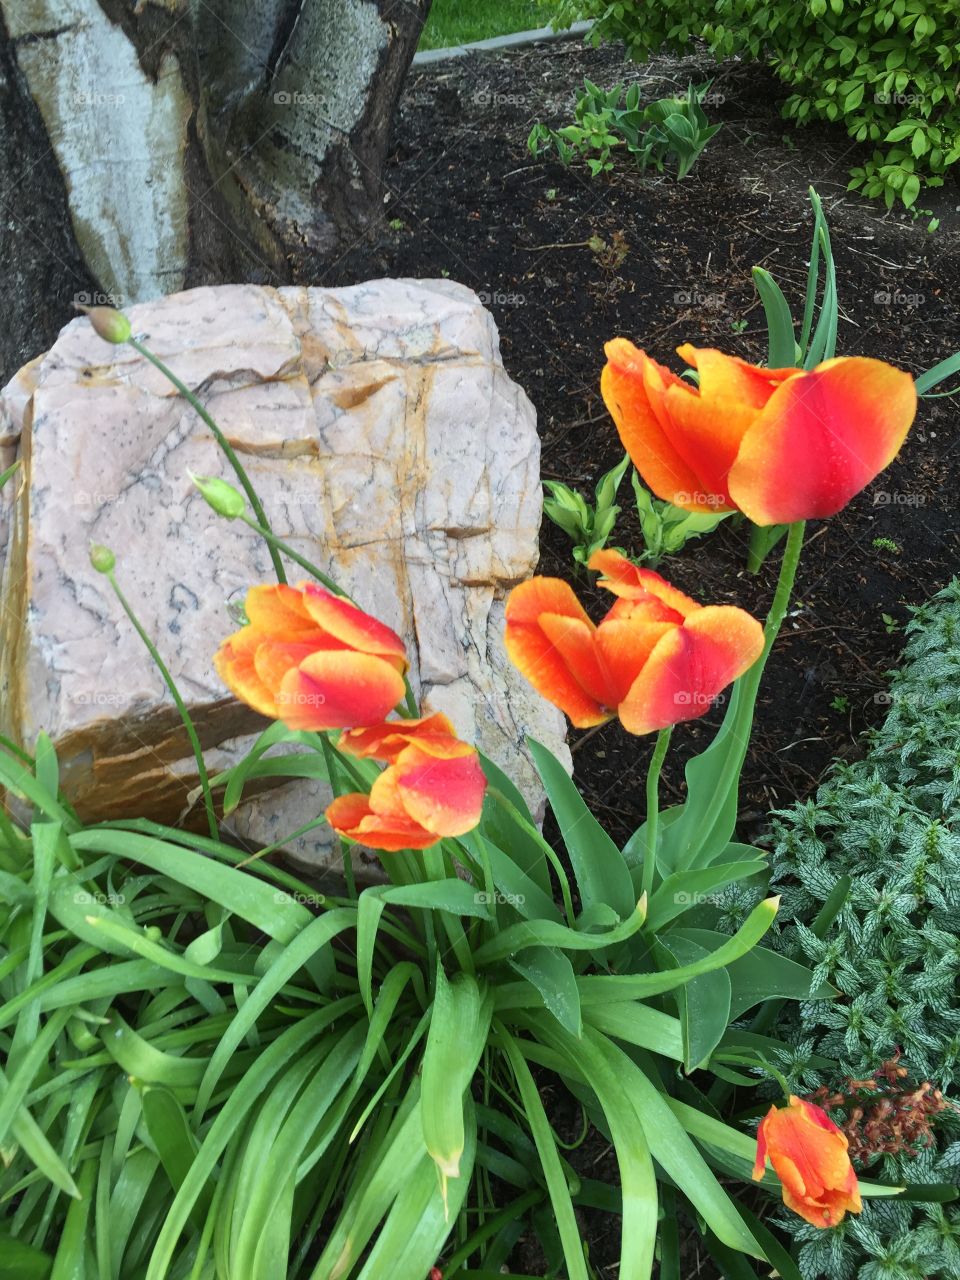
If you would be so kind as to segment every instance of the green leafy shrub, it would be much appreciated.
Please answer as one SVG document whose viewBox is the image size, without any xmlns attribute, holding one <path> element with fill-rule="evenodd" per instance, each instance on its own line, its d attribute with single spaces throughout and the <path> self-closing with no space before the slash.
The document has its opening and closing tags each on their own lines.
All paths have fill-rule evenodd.
<svg viewBox="0 0 960 1280">
<path fill-rule="evenodd" d="M 844 123 L 851 138 L 875 146 L 871 157 L 851 171 L 850 187 L 872 197 L 883 196 L 889 208 L 898 197 L 910 208 L 925 186 L 942 186 L 944 172 L 960 158 L 960 110 L 957 87 L 960 58 L 960 8 L 951 0 L 733 0 L 664 0 L 650 5 L 637 0 L 565 0 L 558 17 L 559 24 L 583 17 L 597 19 L 592 38 L 623 41 L 631 57 L 641 61 L 662 47 L 685 52 L 692 37 L 702 37 L 718 58 L 740 54 L 767 61 L 792 91 L 784 107 L 787 116 L 801 122 L 815 118 Z"/>
<path fill-rule="evenodd" d="M 841 998 L 780 1013 L 779 1030 L 793 1041 L 791 1054 L 778 1062 L 800 1092 L 835 1088 L 844 1076 L 867 1079 L 899 1050 L 912 1079 L 948 1090 L 960 1080 L 960 1010 L 956 1003 L 960 967 L 960 582 L 955 581 L 913 616 L 903 665 L 885 694 L 876 695 L 891 707 L 864 760 L 837 768 L 814 799 L 779 815 L 772 865 L 775 886 L 782 893 L 780 949 L 812 966 L 818 979 L 839 988 Z M 871 1280 L 901 1280 L 960 1274 L 960 1210 L 955 1205 L 902 1199 L 867 1204 L 860 1219 L 848 1219 L 834 1232 L 819 1232 L 794 1218 L 778 1222 L 797 1239 L 802 1275 Z M 960 1122 L 950 1106 L 935 1119 L 936 1143 L 928 1149 L 883 1155 L 868 1168 L 868 1175 L 915 1184 L 956 1183 L 960 1178 Z M 833 923 L 819 938 L 810 927 L 844 876 L 849 878 L 849 893 Z M 817 1054 L 838 1064 L 832 1070 L 816 1064 Z"/>
<path fill-rule="evenodd" d="M 534 156 L 554 148 L 562 163 L 567 166 L 578 155 L 584 159 L 594 177 L 613 168 L 613 150 L 624 146 L 642 171 L 651 166 L 661 173 L 667 161 L 673 159 L 678 180 L 687 176 L 705 146 L 721 126 L 710 126 L 701 105 L 710 85 L 689 86 L 686 96 L 662 98 L 641 109 L 639 86 L 635 85 L 625 92 L 622 83 L 607 92 L 585 78 L 583 92 L 578 99 L 575 110 L 575 123 L 555 130 L 540 122 L 535 123 L 528 138 L 528 148 Z"/>
</svg>

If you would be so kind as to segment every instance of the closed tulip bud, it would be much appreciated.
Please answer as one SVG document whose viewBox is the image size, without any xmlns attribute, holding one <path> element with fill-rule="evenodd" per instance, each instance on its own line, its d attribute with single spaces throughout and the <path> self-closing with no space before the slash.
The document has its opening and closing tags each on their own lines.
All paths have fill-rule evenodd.
<svg viewBox="0 0 960 1280">
<path fill-rule="evenodd" d="M 91 544 L 89 556 L 92 567 L 99 573 L 108 574 L 112 572 L 116 563 L 114 553 L 107 547 L 100 544 Z"/>
<path fill-rule="evenodd" d="M 246 502 L 242 494 L 235 488 L 221 479 L 214 477 L 197 476 L 188 472 L 193 483 L 213 510 L 220 515 L 231 520 L 241 516 L 246 508 Z"/>
<path fill-rule="evenodd" d="M 768 1157 L 781 1182 L 785 1205 L 816 1227 L 825 1228 L 839 1225 L 847 1212 L 861 1213 L 861 1202 L 857 1179 L 849 1158 L 847 1138 L 820 1107 L 791 1094 L 787 1107 L 772 1107 L 759 1126 L 756 1159 L 753 1175 L 755 1180 L 761 1180 Z"/>
<path fill-rule="evenodd" d="M 105 341 L 119 345 L 125 343 L 130 339 L 132 331 L 129 320 L 122 312 L 111 307 L 103 306 L 90 307 L 78 306 L 88 317 L 97 334 Z"/>
</svg>

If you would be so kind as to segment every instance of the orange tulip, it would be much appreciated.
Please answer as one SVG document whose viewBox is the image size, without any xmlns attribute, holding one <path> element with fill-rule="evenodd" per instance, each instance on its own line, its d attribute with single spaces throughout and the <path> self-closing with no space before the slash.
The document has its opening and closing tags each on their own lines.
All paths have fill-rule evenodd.
<svg viewBox="0 0 960 1280">
<path fill-rule="evenodd" d="M 475 827 L 480 819 L 486 781 L 475 749 L 457 738 L 451 722 L 439 713 L 421 720 L 400 719 L 348 731 L 340 737 L 339 748 L 348 754 L 385 760 L 389 765 L 374 782 L 369 795 L 353 793 L 337 798 L 326 810 L 326 818 L 338 834 L 372 848 L 389 851 L 426 848 L 444 837 L 461 835 Z"/>
<path fill-rule="evenodd" d="M 791 1094 L 788 1107 L 772 1107 L 761 1122 L 757 1137 L 757 1151 L 753 1174 L 755 1181 L 762 1178 L 767 1156 L 782 1184 L 783 1198 L 785 1205 L 816 1227 L 836 1226 L 847 1212 L 860 1213 L 862 1208 L 857 1179 L 848 1155 L 848 1140 L 823 1109 Z"/>
<path fill-rule="evenodd" d="M 256 586 L 249 590 L 244 607 L 250 623 L 225 641 L 213 659 L 219 676 L 235 695 L 264 715 L 280 719 L 291 729 L 319 731 L 381 721 L 405 695 L 403 674 L 408 666 L 402 641 L 393 631 L 342 598 L 310 582 L 296 588 L 285 585 Z"/>
<path fill-rule="evenodd" d="M 601 375 L 601 392 L 634 465 L 655 495 L 687 510 L 743 511 L 754 524 L 766 525 L 834 515 L 894 460 L 915 417 L 917 398 L 912 376 L 878 360 L 858 357 L 831 358 L 811 370 L 762 368 L 712 349 L 697 349 L 687 343 L 677 349 L 683 361 L 699 370 L 699 388 L 650 358 L 626 339 L 618 338 L 606 344 L 607 363 Z"/>
<path fill-rule="evenodd" d="M 733 606 L 701 606 L 652 571 L 636 567 L 616 551 L 598 551 L 590 558 L 589 567 L 603 571 L 600 584 L 620 596 L 601 622 L 594 626 L 566 581 L 538 576 L 513 589 L 507 602 L 505 644 L 510 659 L 541 694 L 561 709 L 577 728 L 586 728 L 618 716 L 628 733 L 643 734 L 704 715 L 715 697 L 754 663 L 763 649 L 763 627 L 745 611 Z"/>
</svg>

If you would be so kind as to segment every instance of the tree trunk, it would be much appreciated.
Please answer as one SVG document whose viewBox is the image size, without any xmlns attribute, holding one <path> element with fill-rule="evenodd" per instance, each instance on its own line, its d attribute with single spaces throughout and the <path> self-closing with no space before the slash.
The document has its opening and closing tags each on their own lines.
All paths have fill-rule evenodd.
<svg viewBox="0 0 960 1280">
<path fill-rule="evenodd" d="M 77 300 L 111 301 L 120 306 L 197 284 L 239 280 L 275 284 L 315 279 L 321 268 L 361 240 L 382 217 L 382 169 L 393 111 L 431 0 L 151 0 L 0 0 L 0 210 L 3 229 L 0 263 L 7 284 L 6 327 L 0 334 L 0 375 L 8 376 L 24 358 L 45 348 Z"/>
</svg>

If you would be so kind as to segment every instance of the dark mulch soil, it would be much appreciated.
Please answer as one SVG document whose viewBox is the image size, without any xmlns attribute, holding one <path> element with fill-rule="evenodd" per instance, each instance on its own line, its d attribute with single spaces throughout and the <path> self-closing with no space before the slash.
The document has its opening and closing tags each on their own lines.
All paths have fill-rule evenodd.
<svg viewBox="0 0 960 1280">
<path fill-rule="evenodd" d="M 484 296 L 498 321 L 505 366 L 530 396 L 539 413 L 543 474 L 588 490 L 623 454 L 597 389 L 604 340 L 622 333 L 667 362 L 679 342 L 718 346 L 760 362 L 765 358 L 765 330 L 749 272 L 754 264 L 771 269 L 797 310 L 802 303 L 812 222 L 805 194 L 811 181 L 823 197 L 834 239 L 841 305 L 838 353 L 878 356 L 918 373 L 960 347 L 957 286 L 960 275 L 960 194 L 954 186 L 936 194 L 941 229 L 846 194 L 847 169 L 858 153 L 842 130 L 818 126 L 799 131 L 778 116 L 785 91 L 764 68 L 731 62 L 718 68 L 705 55 L 626 66 L 618 49 L 590 50 L 569 42 L 495 57 L 476 56 L 412 74 L 401 105 L 388 172 L 388 218 L 402 221 L 378 242 L 358 245 L 319 282 L 342 285 L 376 275 L 445 276 L 467 283 Z M 762 840 L 768 811 L 812 794 L 833 758 L 858 755 L 858 735 L 883 716 L 884 673 L 896 664 L 908 611 L 950 580 L 958 561 L 960 466 L 955 445 L 955 401 L 927 400 L 899 461 L 841 515 L 810 527 L 793 610 L 768 668 L 745 778 L 741 837 Z M 639 81 L 650 98 L 714 76 L 711 118 L 725 123 L 687 180 L 641 175 L 629 164 L 594 182 L 584 169 L 531 158 L 524 143 L 533 121 L 566 122 L 584 74 L 603 85 Z M 571 735 L 578 782 L 590 806 L 620 840 L 643 819 L 642 780 L 652 743 L 627 737 L 616 722 L 592 733 Z M 660 567 L 667 577 L 704 602 L 735 602 L 763 617 L 771 597 L 777 558 L 754 579 L 745 573 L 746 533 L 726 524 Z M 680 730 L 665 784 L 667 803 L 681 799 L 682 758 L 705 744 L 717 715 Z M 541 572 L 568 577 L 573 566 L 564 535 L 544 524 Z M 590 1254 L 610 1276 L 617 1272 L 606 1232 L 598 1226 Z M 614 541 L 638 551 L 642 545 L 636 519 L 625 514 Z M 892 539 L 898 550 L 874 547 L 878 537 Z M 597 235 L 606 246 L 599 251 L 585 243 Z"/>
</svg>

